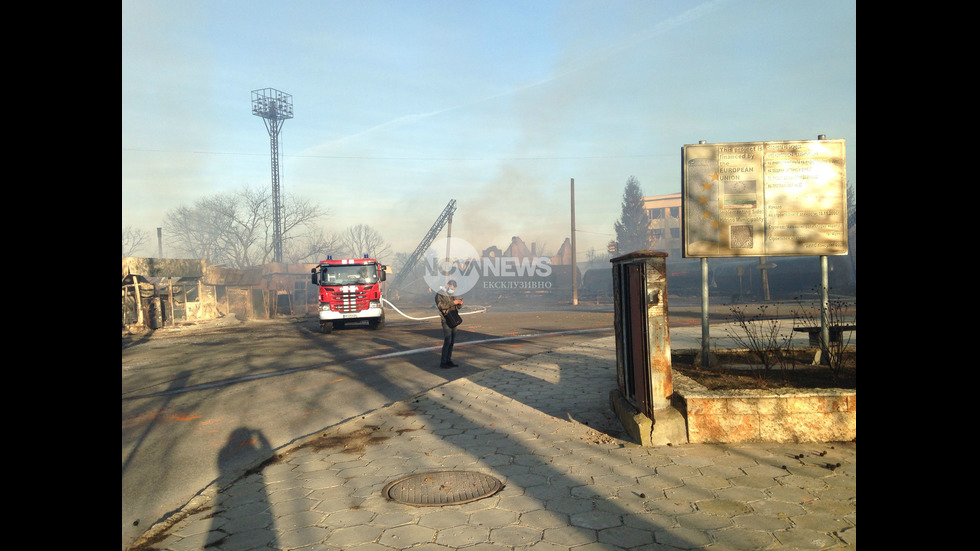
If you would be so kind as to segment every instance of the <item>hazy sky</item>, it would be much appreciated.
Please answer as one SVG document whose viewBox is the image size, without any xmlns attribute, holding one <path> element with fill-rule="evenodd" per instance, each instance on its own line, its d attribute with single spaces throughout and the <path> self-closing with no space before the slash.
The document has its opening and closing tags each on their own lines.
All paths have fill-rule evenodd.
<svg viewBox="0 0 980 551">
<path fill-rule="evenodd" d="M 626 179 L 636 176 L 645 195 L 676 193 L 681 190 L 681 149 L 685 144 L 775 140 L 846 139 L 847 179 L 856 186 L 856 1 L 749 0 L 681 1 L 651 0 L 411 0 L 311 1 L 122 0 L 122 224 L 146 230 L 153 241 L 142 254 L 156 254 L 156 232 L 168 210 L 248 186 L 271 189 L 270 138 L 262 119 L 251 114 L 251 90 L 273 88 L 293 96 L 294 117 L 282 125 L 281 193 L 316 201 L 329 214 L 321 223 L 328 234 L 362 222 L 376 228 L 397 252 L 412 252 L 451 199 L 458 201 L 451 234 L 481 249 L 494 245 L 505 249 L 515 235 L 553 255 L 570 232 L 570 181 L 574 178 L 578 258 L 614 239 Z"/>
</svg>

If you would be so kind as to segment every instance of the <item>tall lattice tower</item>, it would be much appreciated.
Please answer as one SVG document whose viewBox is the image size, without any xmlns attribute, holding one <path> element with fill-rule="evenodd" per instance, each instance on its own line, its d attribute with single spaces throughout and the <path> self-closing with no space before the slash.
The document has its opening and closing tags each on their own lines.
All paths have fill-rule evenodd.
<svg viewBox="0 0 980 551">
<path fill-rule="evenodd" d="M 292 95 L 270 88 L 254 90 L 251 93 L 252 114 L 263 118 L 266 127 L 270 136 L 271 148 L 273 207 L 273 224 L 274 262 L 282 262 L 282 209 L 280 199 L 279 135 L 284 121 L 293 118 Z"/>
</svg>

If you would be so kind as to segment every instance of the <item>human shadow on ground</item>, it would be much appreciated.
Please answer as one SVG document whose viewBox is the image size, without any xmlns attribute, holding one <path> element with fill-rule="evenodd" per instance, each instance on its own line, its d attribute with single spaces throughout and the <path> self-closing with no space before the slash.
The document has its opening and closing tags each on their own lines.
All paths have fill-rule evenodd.
<svg viewBox="0 0 980 551">
<path fill-rule="evenodd" d="M 256 457 L 269 457 L 274 453 L 262 431 L 243 426 L 232 431 L 218 456 L 219 481 L 235 480 L 233 484 L 218 493 L 216 505 L 211 518 L 211 526 L 206 537 L 205 547 L 216 547 L 231 549 L 278 548 L 274 517 L 261 467 L 247 470 L 244 476 L 239 478 L 244 467 Z"/>
</svg>

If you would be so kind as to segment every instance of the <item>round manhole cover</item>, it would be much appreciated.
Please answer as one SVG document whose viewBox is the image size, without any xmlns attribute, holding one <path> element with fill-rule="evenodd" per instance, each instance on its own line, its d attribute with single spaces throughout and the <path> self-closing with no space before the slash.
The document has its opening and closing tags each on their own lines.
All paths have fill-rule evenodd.
<svg viewBox="0 0 980 551">
<path fill-rule="evenodd" d="M 503 485 L 497 478 L 478 472 L 458 471 L 438 471 L 411 475 L 388 484 L 384 490 L 384 495 L 389 499 L 406 504 L 420 506 L 439 506 L 466 503 L 490 496 L 502 489 Z"/>
</svg>

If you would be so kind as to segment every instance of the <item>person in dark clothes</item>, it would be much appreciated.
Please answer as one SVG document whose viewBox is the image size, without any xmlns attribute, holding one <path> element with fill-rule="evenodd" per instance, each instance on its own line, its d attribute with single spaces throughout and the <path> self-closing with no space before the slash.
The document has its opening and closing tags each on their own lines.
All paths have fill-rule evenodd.
<svg viewBox="0 0 980 551">
<path fill-rule="evenodd" d="M 462 299 L 454 296 L 456 288 L 456 280 L 449 280 L 445 288 L 441 288 L 435 295 L 435 303 L 440 312 L 440 316 L 444 339 L 441 355 L 440 368 L 446 368 L 457 367 L 458 364 L 453 363 L 451 358 L 456 334 L 456 327 L 449 327 L 445 318 L 445 314 L 451 310 L 461 308 L 463 303 Z"/>
</svg>

